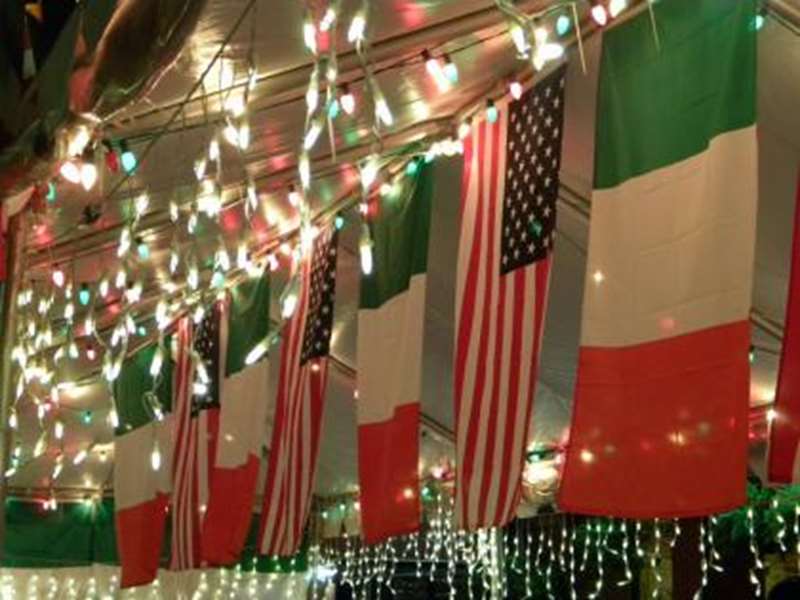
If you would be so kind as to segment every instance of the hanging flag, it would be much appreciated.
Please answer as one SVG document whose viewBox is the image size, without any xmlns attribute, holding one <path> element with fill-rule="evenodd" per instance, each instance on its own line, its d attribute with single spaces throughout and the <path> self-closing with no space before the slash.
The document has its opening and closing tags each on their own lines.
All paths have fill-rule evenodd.
<svg viewBox="0 0 800 600">
<path fill-rule="evenodd" d="M 798 177 L 798 184 L 795 213 L 788 298 L 786 308 L 784 333 L 774 410 L 775 416 L 771 426 L 768 453 L 768 481 L 776 483 L 795 483 L 800 481 L 800 462 L 797 457 L 800 446 L 800 177 Z"/>
<path fill-rule="evenodd" d="M 216 451 L 219 422 L 219 379 L 210 375 L 220 370 L 219 335 L 221 308 L 217 302 L 198 325 L 194 326 L 187 316 L 178 322 L 174 412 L 175 417 L 173 476 L 171 570 L 183 570 L 197 568 L 201 563 L 201 524 L 209 496 L 209 480 Z"/>
<path fill-rule="evenodd" d="M 457 458 L 456 513 L 459 526 L 471 530 L 505 524 L 513 518 L 519 501 L 521 481 L 530 426 L 545 311 L 554 234 L 564 109 L 564 66 L 540 81 L 517 100 L 497 102 L 498 116 L 493 123 L 482 119 L 473 123 L 470 135 L 465 138 L 461 234 L 459 246 L 456 297 L 456 327 L 454 379 Z"/>
<path fill-rule="evenodd" d="M 755 235 L 758 161 L 755 122 L 756 51 L 755 1 L 673 0 L 653 5 L 661 39 L 660 49 L 655 45 L 650 19 L 646 12 L 604 34 L 598 100 L 595 171 L 579 359 L 571 432 L 559 501 L 563 511 L 632 518 L 681 517 L 725 512 L 745 502 L 749 377 L 749 320 Z"/>
<path fill-rule="evenodd" d="M 118 553 L 121 566 L 121 588 L 150 584 L 157 577 L 171 485 L 170 463 L 172 440 L 172 416 L 166 413 L 170 410 L 172 387 L 172 366 L 170 361 L 165 361 L 155 395 L 149 371 L 157 346 L 149 346 L 126 360 L 114 385 L 114 397 L 119 423 L 114 440 L 114 495 Z"/>
<path fill-rule="evenodd" d="M 218 444 L 215 462 L 211 477 L 210 497 L 203 525 L 202 544 L 202 558 L 205 563 L 216 565 L 230 565 L 238 560 L 246 542 L 251 520 L 265 432 L 269 364 L 265 356 L 255 364 L 246 365 L 246 357 L 256 344 L 267 336 L 269 329 L 270 294 L 268 277 L 265 273 L 260 277 L 243 282 L 232 290 L 230 299 L 224 306 L 226 313 L 221 321 L 220 346 L 224 359 L 220 361 L 223 371 L 216 375 L 222 379 Z"/>
<path fill-rule="evenodd" d="M 324 396 L 328 371 L 328 357 L 332 327 L 336 269 L 337 233 L 333 227 L 327 227 L 316 236 L 311 253 L 300 260 L 300 287 L 297 306 L 284 331 L 278 388 L 264 499 L 260 522 L 258 547 L 261 554 L 288 556 L 294 554 L 300 546 L 312 494 L 318 455 Z"/>
<path fill-rule="evenodd" d="M 429 226 L 433 186 L 432 172 L 429 167 L 421 166 L 415 176 L 405 178 L 402 190 L 384 200 L 371 223 L 375 269 L 371 275 L 362 275 L 358 324 L 357 354 L 358 358 L 358 398 L 357 403 L 360 499 L 362 528 L 365 542 L 373 544 L 393 536 L 411 533 L 419 529 L 419 408 L 421 388 L 424 317 Z"/>
</svg>

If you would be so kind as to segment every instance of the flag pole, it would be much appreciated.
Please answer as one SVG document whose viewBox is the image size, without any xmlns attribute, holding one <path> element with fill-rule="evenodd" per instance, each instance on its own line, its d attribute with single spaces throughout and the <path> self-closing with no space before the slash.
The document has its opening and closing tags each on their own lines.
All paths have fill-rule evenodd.
<svg viewBox="0 0 800 600">
<path fill-rule="evenodd" d="M 11 443 L 11 431 L 8 424 L 12 402 L 11 367 L 11 357 L 15 335 L 16 300 L 24 266 L 25 235 L 28 211 L 27 206 L 10 218 L 7 235 L 6 274 L 6 284 L 4 288 L 2 302 L 2 331 L 0 331 L 0 347 L 2 359 L 0 371 L 0 558 L 3 558 L 6 527 L 6 502 L 8 483 L 5 473 L 8 469 Z"/>
</svg>

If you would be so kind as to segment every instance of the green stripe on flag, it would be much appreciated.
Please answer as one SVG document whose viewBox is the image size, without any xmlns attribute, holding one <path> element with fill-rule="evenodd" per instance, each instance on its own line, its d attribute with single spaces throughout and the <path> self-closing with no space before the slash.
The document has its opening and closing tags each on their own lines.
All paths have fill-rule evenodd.
<svg viewBox="0 0 800 600">
<path fill-rule="evenodd" d="M 226 366 L 225 372 L 228 377 L 244 369 L 246 356 L 257 344 L 268 335 L 270 323 L 269 313 L 270 303 L 270 291 L 268 274 L 264 273 L 261 277 L 247 280 L 237 286 L 232 290 L 228 326 L 228 336 Z"/>
<path fill-rule="evenodd" d="M 145 394 L 153 390 L 153 379 L 150 375 L 149 371 L 157 346 L 152 345 L 142 349 L 124 361 L 120 374 L 114 384 L 114 393 L 120 425 L 116 434 L 122 434 L 150 423 L 154 418 L 144 398 Z M 173 361 L 165 359 L 161 372 L 161 381 L 156 391 L 157 397 L 165 414 L 171 410 L 172 393 Z M 165 349 L 169 355 L 170 340 L 168 337 L 165 341 Z"/>
<path fill-rule="evenodd" d="M 371 221 L 371 229 L 374 243 L 373 254 L 375 268 L 372 275 L 361 277 L 360 309 L 376 309 L 393 297 L 407 290 L 413 275 L 425 273 L 427 269 L 428 241 L 433 190 L 433 169 L 421 161 L 415 174 L 404 177 L 399 191 L 382 198 L 377 217 Z"/>
<path fill-rule="evenodd" d="M 649 15 L 645 12 L 604 34 L 601 73 L 598 95 L 596 147 L 595 189 L 611 188 L 628 179 L 683 160 L 702 152 L 716 135 L 754 125 L 756 112 L 756 32 L 753 26 L 757 10 L 754 0 L 665 0 L 654 5 L 661 42 L 660 52 L 656 47 Z"/>
</svg>

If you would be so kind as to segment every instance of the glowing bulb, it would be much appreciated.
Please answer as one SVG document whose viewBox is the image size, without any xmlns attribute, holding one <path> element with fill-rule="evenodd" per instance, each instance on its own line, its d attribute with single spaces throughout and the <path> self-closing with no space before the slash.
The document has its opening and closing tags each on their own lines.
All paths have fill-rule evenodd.
<svg viewBox="0 0 800 600">
<path fill-rule="evenodd" d="M 359 12 L 353 18 L 348 29 L 347 39 L 349 43 L 359 43 L 363 41 L 366 27 L 366 19 L 363 13 Z"/>
<path fill-rule="evenodd" d="M 96 182 L 98 177 L 98 172 L 94 162 L 85 162 L 81 164 L 80 173 L 80 181 L 85 190 L 88 191 L 92 189 Z"/>
<path fill-rule="evenodd" d="M 359 248 L 360 262 L 362 273 L 367 276 L 371 275 L 374 266 L 373 261 L 373 254 L 372 250 L 373 244 L 368 224 L 363 222 L 361 237 L 359 244 Z"/>
<path fill-rule="evenodd" d="M 370 155 L 362 166 L 360 172 L 362 186 L 364 190 L 368 190 L 376 180 L 379 169 L 378 161 L 376 155 Z"/>
<path fill-rule="evenodd" d="M 250 141 L 250 132 L 249 123 L 244 122 L 240 124 L 238 131 L 238 145 L 240 149 L 245 150 L 249 147 Z"/>
<path fill-rule="evenodd" d="M 122 167 L 126 174 L 130 175 L 136 170 L 138 163 L 136 156 L 130 149 L 126 141 L 123 140 L 120 145 L 121 151 L 121 156 L 120 156 Z"/>
<path fill-rule="evenodd" d="M 248 365 L 254 364 L 260 360 L 264 355 L 267 351 L 268 347 L 266 340 L 262 340 L 248 353 L 245 359 L 245 363 Z"/>
<path fill-rule="evenodd" d="M 524 30 L 519 25 L 515 25 L 511 28 L 510 33 L 513 42 L 517 50 L 520 55 L 527 55 L 529 45 Z"/>
<path fill-rule="evenodd" d="M 161 455 L 159 447 L 157 441 L 156 441 L 150 455 L 150 461 L 151 467 L 153 471 L 159 471 L 161 464 Z"/>
<path fill-rule="evenodd" d="M 509 91 L 511 95 L 515 100 L 519 100 L 523 93 L 523 87 L 521 83 L 516 80 L 512 80 L 509 84 Z"/>
<path fill-rule="evenodd" d="M 209 160 L 215 161 L 219 159 L 220 153 L 220 149 L 218 140 L 214 137 L 209 144 L 208 154 Z"/>
<path fill-rule="evenodd" d="M 345 112 L 346 114 L 351 115 L 355 112 L 355 99 L 354 95 L 350 92 L 348 86 L 345 84 L 342 88 L 342 93 L 339 100 L 340 100 L 341 107 Z"/>
<path fill-rule="evenodd" d="M 281 315 L 283 319 L 288 319 L 292 317 L 297 307 L 299 299 L 299 278 L 295 276 L 285 290 L 281 299 Z"/>
<path fill-rule="evenodd" d="M 309 21 L 305 21 L 303 25 L 303 34 L 304 44 L 312 54 L 317 54 L 316 28 L 313 23 Z"/>
<path fill-rule="evenodd" d="M 78 465 L 82 463 L 87 457 L 88 456 L 88 452 L 86 449 L 82 449 L 77 453 L 73 459 L 73 463 L 74 465 Z"/>
<path fill-rule="evenodd" d="M 316 143 L 322 130 L 322 124 L 316 119 L 311 122 L 310 126 L 304 138 L 303 146 L 305 150 L 311 150 Z"/>
<path fill-rule="evenodd" d="M 200 158 L 195 161 L 194 166 L 194 172 L 196 177 L 199 182 L 205 177 L 207 162 L 205 158 Z"/>
<path fill-rule="evenodd" d="M 65 281 L 65 277 L 64 272 L 60 269 L 56 269 L 52 275 L 52 280 L 55 285 L 60 288 L 64 286 Z"/>
<path fill-rule="evenodd" d="M 486 115 L 487 121 L 491 124 L 496 123 L 499 117 L 499 112 L 493 100 L 489 99 L 487 102 Z"/>
<path fill-rule="evenodd" d="M 434 81 L 440 92 L 446 92 L 450 87 L 450 82 L 445 74 L 439 61 L 431 56 L 428 50 L 423 50 L 422 55 L 427 71 Z"/>
<path fill-rule="evenodd" d="M 81 170 L 74 161 L 69 160 L 61 164 L 59 171 L 62 177 L 71 183 L 77 184 L 81 182 Z"/>
<path fill-rule="evenodd" d="M 557 35 L 562 36 L 566 35 L 571 29 L 572 25 L 572 21 L 570 17 L 566 14 L 562 14 L 557 18 L 555 27 Z"/>
<path fill-rule="evenodd" d="M 288 198 L 289 204 L 293 207 L 297 208 L 300 205 L 302 198 L 301 196 L 294 186 L 295 185 L 290 185 L 289 189 Z"/>
<path fill-rule="evenodd" d="M 611 18 L 615 18 L 624 11 L 627 6 L 627 0 L 610 0 L 608 7 L 608 11 Z"/>
<path fill-rule="evenodd" d="M 333 7 L 329 6 L 323 16 L 320 22 L 320 31 L 328 31 L 333 24 L 336 18 L 336 12 Z"/>
<path fill-rule="evenodd" d="M 64 427 L 63 423 L 59 420 L 57 420 L 54 425 L 54 437 L 58 440 L 62 439 L 64 434 Z"/>
<path fill-rule="evenodd" d="M 89 288 L 88 284 L 82 282 L 80 290 L 78 294 L 78 300 L 82 306 L 87 306 L 91 299 L 91 292 Z"/>
<path fill-rule="evenodd" d="M 164 357 L 164 353 L 162 347 L 158 346 L 154 354 L 150 367 L 149 372 L 152 378 L 156 378 L 160 373 L 162 368 Z"/>
<path fill-rule="evenodd" d="M 134 201 L 134 205 L 135 215 L 137 219 L 141 218 L 146 212 L 149 206 L 150 200 L 148 194 L 142 193 L 137 196 Z"/>
<path fill-rule="evenodd" d="M 591 9 L 591 14 L 590 12 L 592 18 L 598 26 L 603 27 L 608 23 L 608 19 L 609 17 L 605 7 L 603 4 L 599 3 L 599 0 L 594 0 L 595 2 Z"/>
<path fill-rule="evenodd" d="M 385 99 L 380 95 L 375 102 L 375 113 L 378 119 L 387 127 L 392 126 L 394 122 L 393 116 Z"/>
<path fill-rule="evenodd" d="M 310 165 L 308 156 L 305 152 L 300 155 L 298 166 L 298 170 L 300 177 L 302 188 L 305 190 L 309 188 L 311 175 L 310 172 Z"/>
</svg>

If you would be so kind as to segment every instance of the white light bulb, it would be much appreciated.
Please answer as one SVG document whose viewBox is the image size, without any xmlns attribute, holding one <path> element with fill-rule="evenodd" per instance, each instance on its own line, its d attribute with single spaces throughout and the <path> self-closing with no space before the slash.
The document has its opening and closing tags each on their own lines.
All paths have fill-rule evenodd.
<svg viewBox="0 0 800 600">
<path fill-rule="evenodd" d="M 347 91 L 340 96 L 340 104 L 345 113 L 349 115 L 353 114 L 355 110 L 355 97 L 351 92 Z"/>
<path fill-rule="evenodd" d="M 153 471 L 159 471 L 161 464 L 161 455 L 159 447 L 157 441 L 156 441 L 150 455 L 150 461 L 151 467 Z"/>
<path fill-rule="evenodd" d="M 81 165 L 80 172 L 80 181 L 85 190 L 88 191 L 92 189 L 96 182 L 98 177 L 98 172 L 96 166 L 91 162 L 85 162 Z"/>
<path fill-rule="evenodd" d="M 149 372 L 151 377 L 155 378 L 160 374 L 164 359 L 163 352 L 162 348 L 159 346 L 154 354 L 153 359 L 150 366 Z"/>
<path fill-rule="evenodd" d="M 361 238 L 359 245 L 359 249 L 361 269 L 364 275 L 371 275 L 374 266 L 372 249 L 373 245 L 368 225 L 363 222 Z"/>
<path fill-rule="evenodd" d="M 305 21 L 303 25 L 303 35 L 304 43 L 307 49 L 313 54 L 317 54 L 316 28 L 313 23 L 309 21 Z"/>
<path fill-rule="evenodd" d="M 347 39 L 349 43 L 359 43 L 363 41 L 366 27 L 366 20 L 365 16 L 362 12 L 358 12 L 353 18 L 348 29 Z"/>
<path fill-rule="evenodd" d="M 311 150 L 316 143 L 322 130 L 322 124 L 317 120 L 313 120 L 304 138 L 303 146 L 305 150 Z"/>
<path fill-rule="evenodd" d="M 86 449 L 82 449 L 77 453 L 73 459 L 73 463 L 74 465 L 78 465 L 82 463 L 87 457 L 88 453 Z"/>
</svg>

